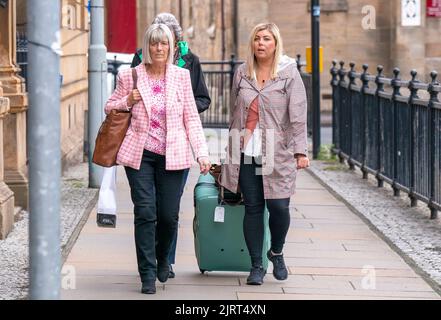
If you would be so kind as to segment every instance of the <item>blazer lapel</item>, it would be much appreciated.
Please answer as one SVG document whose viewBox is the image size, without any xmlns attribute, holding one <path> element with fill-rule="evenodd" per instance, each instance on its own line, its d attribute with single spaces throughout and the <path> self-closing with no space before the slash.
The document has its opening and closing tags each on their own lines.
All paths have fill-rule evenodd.
<svg viewBox="0 0 441 320">
<path fill-rule="evenodd" d="M 151 107 L 150 90 L 148 82 L 148 78 L 146 70 L 144 65 L 140 63 L 140 65 L 136 67 L 136 69 L 138 76 L 138 89 L 142 98 L 149 119 L 150 119 L 151 113 Z"/>
<path fill-rule="evenodd" d="M 173 65 L 167 65 L 166 74 L 166 111 L 170 110 L 173 104 L 173 97 L 175 97 L 176 91 L 176 73 Z"/>
</svg>

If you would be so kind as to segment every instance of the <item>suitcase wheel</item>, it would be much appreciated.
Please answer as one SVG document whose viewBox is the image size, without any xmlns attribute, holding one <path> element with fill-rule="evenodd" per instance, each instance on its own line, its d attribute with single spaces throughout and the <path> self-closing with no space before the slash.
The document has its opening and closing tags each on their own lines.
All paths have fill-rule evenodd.
<svg viewBox="0 0 441 320">
<path fill-rule="evenodd" d="M 199 269 L 202 275 L 203 274 L 208 270 L 200 269 Z"/>
</svg>

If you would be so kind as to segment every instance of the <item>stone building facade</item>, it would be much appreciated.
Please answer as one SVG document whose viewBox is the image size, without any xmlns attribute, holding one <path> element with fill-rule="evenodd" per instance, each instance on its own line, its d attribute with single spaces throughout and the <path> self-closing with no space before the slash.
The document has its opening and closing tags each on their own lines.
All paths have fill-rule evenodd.
<svg viewBox="0 0 441 320">
<path fill-rule="evenodd" d="M 229 58 L 234 49 L 233 36 L 234 38 L 234 23 L 233 4 L 231 0 L 143 0 L 137 0 L 138 14 L 137 20 L 138 40 L 138 47 L 141 47 L 145 30 L 151 23 L 157 14 L 163 12 L 170 12 L 176 16 L 184 30 L 184 39 L 189 42 L 190 48 L 203 60 L 220 60 Z"/>
<path fill-rule="evenodd" d="M 3 105 L 0 112 L 1 133 L 0 148 L 0 239 L 5 238 L 10 231 L 14 221 L 14 206 L 19 206 L 27 207 L 28 189 L 26 158 L 26 113 L 28 105 L 25 83 L 24 79 L 18 75 L 19 71 L 16 61 L 16 25 L 17 21 L 16 16 L 16 0 L 9 0 L 5 7 L 0 7 L 0 77 Z"/>
<path fill-rule="evenodd" d="M 17 50 L 16 43 L 17 31 L 25 34 L 26 26 L 26 0 L 8 0 L 5 8 L 0 6 L 0 173 L 0 239 L 4 239 L 11 230 L 14 219 L 15 208 L 20 207 L 25 209 L 28 207 L 27 150 L 26 142 L 28 101 L 26 91 L 26 80 L 19 75 L 20 71 L 17 60 Z M 87 107 L 88 88 L 87 59 L 89 24 L 87 9 L 87 0 L 60 0 L 62 10 L 60 14 L 62 21 L 60 36 L 62 52 L 61 59 L 61 75 L 63 80 L 61 91 L 61 142 L 63 169 L 72 163 L 81 161 L 83 157 L 84 125 L 85 111 Z"/>
<path fill-rule="evenodd" d="M 321 44 L 324 49 L 324 71 L 322 75 L 322 86 L 325 93 L 329 88 L 330 75 L 328 71 L 333 59 L 355 62 L 359 71 L 364 63 L 370 64 L 370 73 L 375 73 L 377 64 L 383 64 L 387 75 L 391 75 L 394 67 L 401 68 L 403 78 L 408 78 L 411 69 L 417 69 L 421 80 L 428 80 L 430 72 L 434 69 L 441 71 L 441 18 L 426 18 L 426 0 L 421 0 L 422 16 L 421 26 L 413 27 L 401 27 L 401 0 L 321 0 Z M 274 22 L 280 27 L 286 52 L 290 57 L 300 53 L 305 58 L 305 49 L 311 42 L 310 0 L 138 0 L 138 45 L 141 45 L 144 30 L 156 14 L 164 11 L 171 12 L 180 20 L 191 48 L 204 60 L 214 60 L 229 59 L 231 53 L 238 52 L 238 59 L 245 59 L 251 29 L 257 23 L 269 21 Z M 375 18 L 375 29 L 363 27 L 362 22 L 369 15 Z M 234 9 L 236 5 L 237 17 L 235 20 Z"/>
</svg>

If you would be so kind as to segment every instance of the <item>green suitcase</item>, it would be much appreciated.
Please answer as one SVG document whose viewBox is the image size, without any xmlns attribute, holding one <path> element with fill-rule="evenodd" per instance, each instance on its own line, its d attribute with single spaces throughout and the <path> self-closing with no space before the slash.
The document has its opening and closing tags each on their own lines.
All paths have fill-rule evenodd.
<svg viewBox="0 0 441 320">
<path fill-rule="evenodd" d="M 201 175 L 194 190 L 194 201 L 195 213 L 193 225 L 195 252 L 200 271 L 203 273 L 206 271 L 243 271 L 249 272 L 251 268 L 251 263 L 248 251 L 243 234 L 243 221 L 245 210 L 244 205 L 228 205 L 220 203 L 219 194 L 219 190 L 215 184 L 214 178 L 209 174 L 205 176 Z M 270 247 L 270 234 L 268 224 L 269 213 L 265 208 L 264 221 L 264 242 L 262 256 L 264 269 L 268 269 L 268 260 L 266 254 Z M 224 213 L 223 222 L 215 222 L 215 211 L 216 207 L 223 207 Z"/>
</svg>

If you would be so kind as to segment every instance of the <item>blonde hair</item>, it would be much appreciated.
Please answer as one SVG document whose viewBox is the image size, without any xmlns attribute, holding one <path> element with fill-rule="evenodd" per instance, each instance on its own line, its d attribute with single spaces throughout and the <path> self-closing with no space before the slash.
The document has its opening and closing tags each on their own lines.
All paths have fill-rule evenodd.
<svg viewBox="0 0 441 320">
<path fill-rule="evenodd" d="M 278 65 L 281 57 L 283 53 L 283 44 L 279 29 L 276 24 L 272 23 L 260 23 L 253 28 L 249 41 L 249 45 L 247 59 L 247 76 L 251 79 L 256 80 L 256 76 L 257 62 L 254 52 L 254 40 L 257 33 L 264 30 L 268 30 L 273 36 L 275 40 L 275 44 L 276 48 L 275 53 L 273 64 L 271 70 L 271 76 L 273 79 L 277 77 Z"/>
<path fill-rule="evenodd" d="M 167 64 L 172 64 L 174 55 L 174 45 L 173 36 L 170 29 L 164 24 L 152 24 L 146 31 L 144 36 L 143 47 L 143 55 L 142 64 L 152 64 L 152 59 L 150 53 L 150 49 L 149 47 L 150 43 L 155 43 L 163 41 L 165 37 L 169 44 L 169 51 L 167 60 Z"/>
</svg>

